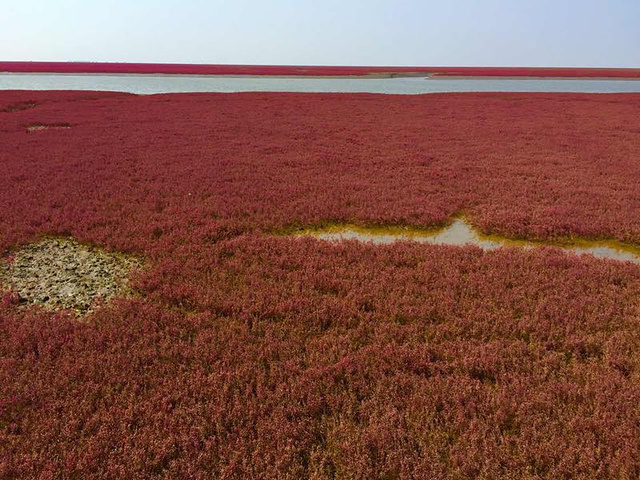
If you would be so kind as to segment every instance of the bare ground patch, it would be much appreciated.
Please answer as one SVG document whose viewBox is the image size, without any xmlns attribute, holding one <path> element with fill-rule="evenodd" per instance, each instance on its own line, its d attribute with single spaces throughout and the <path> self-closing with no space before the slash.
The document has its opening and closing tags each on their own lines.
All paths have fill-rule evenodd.
<svg viewBox="0 0 640 480">
<path fill-rule="evenodd" d="M 24 101 L 20 102 L 14 103 L 0 109 L 0 112 L 11 113 L 24 110 L 30 109 L 35 107 L 39 104 L 34 101 Z"/>
<path fill-rule="evenodd" d="M 67 123 L 61 123 L 47 124 L 40 123 L 36 124 L 32 124 L 27 126 L 27 132 L 33 132 L 50 129 L 67 129 L 71 128 L 71 125 Z"/>
<path fill-rule="evenodd" d="M 141 262 L 133 257 L 107 252 L 97 248 L 83 245 L 71 239 L 63 238 L 47 238 L 39 242 L 27 245 L 14 251 L 0 262 L 0 283 L 4 287 L 16 292 L 19 296 L 20 303 L 26 305 L 37 305 L 53 310 L 72 309 L 81 314 L 88 312 L 95 304 L 129 292 L 128 277 L 131 270 L 141 266 Z"/>
</svg>

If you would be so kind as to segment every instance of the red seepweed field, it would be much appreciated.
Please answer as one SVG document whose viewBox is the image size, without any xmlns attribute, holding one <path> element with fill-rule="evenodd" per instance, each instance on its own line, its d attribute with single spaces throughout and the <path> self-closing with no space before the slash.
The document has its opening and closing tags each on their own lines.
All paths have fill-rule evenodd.
<svg viewBox="0 0 640 480">
<path fill-rule="evenodd" d="M 47 236 L 60 236 L 143 258 L 145 267 L 132 273 L 133 296 L 118 298 L 84 316 L 19 305 L 15 292 L 4 289 L 0 313 L 0 478 L 637 478 L 640 474 L 640 265 L 568 255 L 554 248 L 482 250 L 401 242 L 389 245 L 324 241 L 285 235 L 299 229 L 334 224 L 436 226 L 463 212 L 484 233 L 535 240 L 608 239 L 640 246 L 640 94 L 437 94 L 409 96 L 362 94 L 179 94 L 139 96 L 118 92 L 0 92 L 0 250 L 9 259 L 16 248 Z"/>
</svg>

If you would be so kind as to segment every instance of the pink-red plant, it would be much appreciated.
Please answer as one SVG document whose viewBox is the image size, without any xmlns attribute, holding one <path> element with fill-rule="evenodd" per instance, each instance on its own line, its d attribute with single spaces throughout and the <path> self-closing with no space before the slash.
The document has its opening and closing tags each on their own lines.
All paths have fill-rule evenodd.
<svg viewBox="0 0 640 480">
<path fill-rule="evenodd" d="M 47 235 L 71 235 L 79 240 L 144 256 L 148 267 L 132 279 L 138 297 L 108 304 L 80 323 L 71 313 L 23 309 L 8 292 L 0 304 L 0 478 L 637 478 L 640 474 L 638 427 L 640 423 L 640 269 L 637 265 L 566 255 L 555 249 L 495 251 L 405 243 L 380 246 L 270 235 L 288 229 L 331 222 L 434 225 L 463 210 L 484 231 L 546 240 L 573 235 L 640 243 L 640 141 L 640 95 L 464 94 L 414 96 L 286 94 L 191 94 L 142 96 L 88 92 L 3 92 L 0 108 L 27 100 L 38 102 L 33 109 L 0 113 L 0 252 Z M 56 123 L 74 126 L 28 134 L 25 125 Z"/>
</svg>

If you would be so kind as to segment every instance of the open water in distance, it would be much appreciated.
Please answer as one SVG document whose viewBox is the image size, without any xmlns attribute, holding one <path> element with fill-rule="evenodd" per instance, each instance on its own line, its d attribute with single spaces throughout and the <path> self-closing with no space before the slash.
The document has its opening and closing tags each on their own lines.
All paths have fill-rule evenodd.
<svg viewBox="0 0 640 480">
<path fill-rule="evenodd" d="M 0 73 L 0 90 L 76 90 L 128 92 L 139 94 L 194 92 L 325 92 L 354 93 L 362 92 L 390 94 L 415 94 L 457 92 L 553 92 L 608 93 L 640 92 L 640 80 L 582 79 L 522 79 L 504 78 L 494 79 L 480 78 L 430 79 L 423 77 L 395 78 L 317 78 L 249 76 L 241 77 L 174 75 L 113 75 L 91 74 L 72 75 L 64 74 L 22 74 Z"/>
</svg>

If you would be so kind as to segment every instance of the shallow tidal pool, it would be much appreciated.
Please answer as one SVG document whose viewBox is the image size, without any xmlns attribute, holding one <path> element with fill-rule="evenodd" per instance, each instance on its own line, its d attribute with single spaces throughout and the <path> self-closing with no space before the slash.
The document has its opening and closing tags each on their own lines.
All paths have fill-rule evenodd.
<svg viewBox="0 0 640 480">
<path fill-rule="evenodd" d="M 613 242 L 583 241 L 574 245 L 559 245 L 521 240 L 512 240 L 495 236 L 487 237 L 475 231 L 465 218 L 458 218 L 445 228 L 433 231 L 396 228 L 383 229 L 359 227 L 350 225 L 340 226 L 334 226 L 324 229 L 305 231 L 297 235 L 304 236 L 311 236 L 328 241 L 355 240 L 377 244 L 386 244 L 404 240 L 441 245 L 461 246 L 468 245 L 475 245 L 487 251 L 493 250 L 506 246 L 517 247 L 528 249 L 544 246 L 555 246 L 571 254 L 590 254 L 595 257 L 623 261 L 627 261 L 640 264 L 640 255 L 633 251 L 632 247 L 625 248 L 622 244 L 618 245 L 608 245 Z"/>
</svg>

